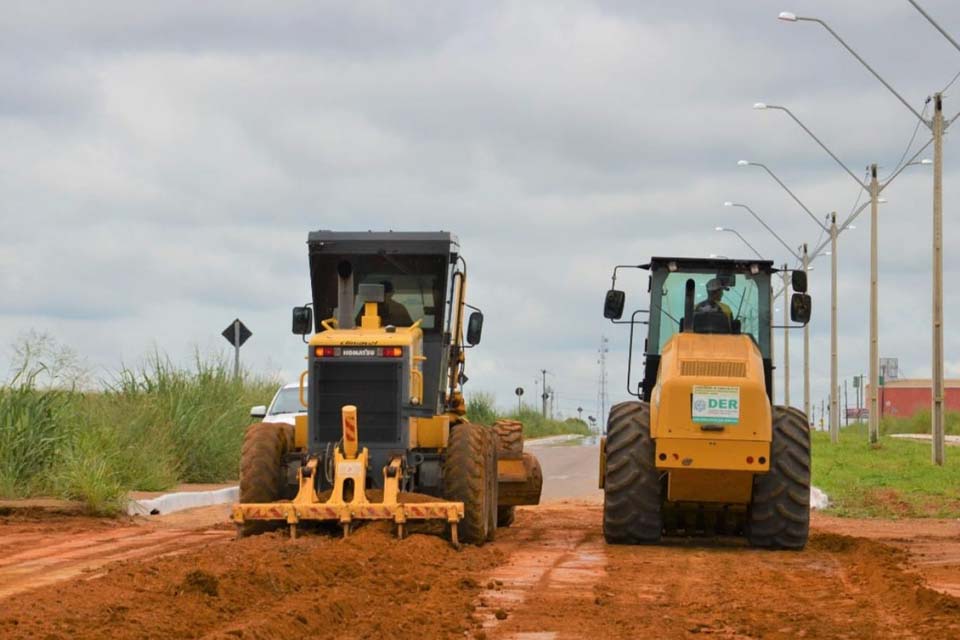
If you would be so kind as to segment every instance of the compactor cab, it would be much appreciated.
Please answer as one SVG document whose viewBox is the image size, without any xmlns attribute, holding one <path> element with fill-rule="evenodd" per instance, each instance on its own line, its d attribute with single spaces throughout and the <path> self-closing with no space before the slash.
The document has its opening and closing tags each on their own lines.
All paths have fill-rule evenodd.
<svg viewBox="0 0 960 640">
<path fill-rule="evenodd" d="M 604 491 L 604 536 L 610 543 L 653 543 L 666 534 L 745 534 L 754 546 L 799 549 L 807 543 L 809 523 L 810 438 L 807 417 L 794 407 L 772 406 L 771 313 L 772 299 L 771 276 L 775 271 L 771 262 L 682 258 L 656 258 L 636 268 L 649 270 L 650 308 L 633 312 L 629 321 L 621 321 L 626 295 L 616 287 L 617 267 L 604 304 L 604 317 L 630 326 L 631 360 L 628 369 L 628 391 L 638 399 L 611 408 L 601 450 L 600 486 Z M 806 293 L 806 273 L 793 272 L 792 321 L 804 324 L 809 320 L 810 298 Z M 634 326 L 647 324 L 642 380 L 634 387 L 631 379 Z"/>
<path fill-rule="evenodd" d="M 466 350 L 480 342 L 484 316 L 466 302 L 466 268 L 456 237 L 449 233 L 316 231 L 308 236 L 312 304 L 293 309 L 292 328 L 307 344 L 307 367 L 301 376 L 301 402 L 308 412 L 294 426 L 255 424 L 248 429 L 241 460 L 240 503 L 234 507 L 234 519 L 242 531 L 254 530 L 271 521 L 285 521 L 294 533 L 302 521 L 329 520 L 340 522 L 346 535 L 355 520 L 392 519 L 400 536 L 409 520 L 442 520 L 448 522 L 453 542 L 481 543 L 492 538 L 497 526 L 509 524 L 515 504 L 537 504 L 541 479 L 538 461 L 522 452 L 521 425 L 486 427 L 468 422 L 462 391 Z"/>
</svg>

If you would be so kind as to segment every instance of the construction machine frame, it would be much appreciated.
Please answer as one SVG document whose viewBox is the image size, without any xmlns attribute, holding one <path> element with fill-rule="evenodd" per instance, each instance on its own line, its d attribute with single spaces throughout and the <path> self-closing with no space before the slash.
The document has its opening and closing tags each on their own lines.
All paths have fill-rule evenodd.
<svg viewBox="0 0 960 640">
<path fill-rule="evenodd" d="M 770 261 L 685 258 L 653 258 L 649 263 L 633 267 L 649 271 L 650 307 L 630 316 L 631 358 L 628 368 L 628 392 L 639 399 L 612 407 L 601 448 L 600 485 L 604 490 L 604 534 L 609 543 L 657 542 L 663 534 L 744 533 L 755 546 L 802 548 L 807 540 L 809 521 L 809 427 L 806 417 L 797 409 L 772 405 L 771 275 L 776 271 Z M 793 273 L 792 320 L 803 324 L 809 321 L 810 297 L 806 293 L 806 273 Z M 646 324 L 643 378 L 635 387 L 632 380 L 632 350 L 635 325 Z M 626 294 L 615 287 L 618 267 L 614 270 L 613 284 L 605 299 L 604 316 L 620 323 Z M 648 314 L 645 321 L 636 320 L 640 313 Z"/>
<path fill-rule="evenodd" d="M 357 520 L 392 519 L 400 537 L 411 520 L 437 520 L 448 523 L 451 541 L 481 544 L 493 538 L 498 525 L 508 525 L 514 505 L 538 503 L 542 478 L 536 458 L 515 449 L 501 430 L 468 422 L 462 390 L 467 350 L 480 342 L 484 315 L 466 302 L 467 272 L 456 237 L 446 232 L 347 232 L 319 231 L 308 235 L 313 303 L 293 310 L 293 331 L 307 342 L 307 368 L 301 376 L 301 401 L 308 411 L 293 427 L 253 425 L 248 430 L 241 462 L 240 502 L 233 508 L 233 518 L 241 531 L 257 531 L 265 523 L 287 523 L 293 536 L 303 521 L 338 521 L 346 535 Z"/>
</svg>

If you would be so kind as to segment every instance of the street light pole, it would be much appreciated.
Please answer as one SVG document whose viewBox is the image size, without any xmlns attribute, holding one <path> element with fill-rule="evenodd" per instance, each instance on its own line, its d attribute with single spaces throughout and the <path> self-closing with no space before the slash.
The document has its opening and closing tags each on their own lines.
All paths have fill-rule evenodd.
<svg viewBox="0 0 960 640">
<path fill-rule="evenodd" d="M 788 263 L 783 263 L 782 272 L 784 298 L 782 302 L 783 310 L 783 321 L 784 325 L 783 329 L 784 341 L 784 406 L 791 406 L 790 395 L 790 364 L 789 341 L 789 310 L 788 306 L 789 298 L 787 294 L 789 288 L 788 275 Z"/>
<path fill-rule="evenodd" d="M 933 193 L 933 283 L 932 304 L 933 310 L 932 333 L 932 442 L 932 462 L 938 465 L 944 465 L 945 441 L 944 407 L 943 322 L 942 221 L 942 175 L 943 157 L 942 142 L 944 126 L 941 93 L 936 93 L 934 99 L 933 136 L 934 140 Z"/>
<path fill-rule="evenodd" d="M 878 320 L 878 202 L 879 185 L 877 177 L 877 166 L 874 162 L 870 167 L 871 178 L 869 187 L 870 191 L 871 220 L 870 243 L 870 296 L 869 327 L 870 339 L 869 358 L 870 392 L 868 414 L 868 430 L 870 443 L 877 443 L 879 439 L 879 406 L 878 397 L 879 375 Z"/>
<path fill-rule="evenodd" d="M 830 428 L 831 442 L 835 443 L 839 442 L 839 416 L 837 392 L 838 388 L 838 360 L 837 319 L 837 269 L 838 265 L 836 212 L 831 214 L 830 236 L 831 240 L 831 363 Z"/>
<path fill-rule="evenodd" d="M 809 329 L 809 323 L 805 323 L 804 329 L 804 412 L 809 422 L 810 419 L 810 378 L 809 355 L 810 338 Z M 809 274 L 809 263 L 808 248 L 805 242 L 802 248 L 802 259 L 803 269 L 806 274 Z"/>
</svg>

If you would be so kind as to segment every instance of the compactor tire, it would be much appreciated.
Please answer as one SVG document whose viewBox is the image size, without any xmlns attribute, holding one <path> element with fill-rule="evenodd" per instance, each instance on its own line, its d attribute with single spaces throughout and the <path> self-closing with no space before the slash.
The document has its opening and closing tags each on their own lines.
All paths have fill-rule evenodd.
<svg viewBox="0 0 960 640">
<path fill-rule="evenodd" d="M 463 502 L 464 506 L 464 517 L 458 525 L 458 537 L 462 543 L 481 545 L 487 540 L 490 518 L 491 499 L 495 497 L 490 495 L 490 438 L 486 427 L 469 423 L 460 423 L 451 429 L 443 467 L 444 499 Z M 494 478 L 496 473 L 494 466 Z"/>
<path fill-rule="evenodd" d="M 496 434 L 499 457 L 505 459 L 509 458 L 514 459 L 520 459 L 523 453 L 523 446 L 522 423 L 519 421 L 508 419 L 500 419 L 494 423 L 493 428 Z"/>
<path fill-rule="evenodd" d="M 497 508 L 497 523 L 498 527 L 508 527 L 513 524 L 515 517 L 515 506 L 501 506 Z"/>
<path fill-rule="evenodd" d="M 278 501 L 284 497 L 286 485 L 286 470 L 283 464 L 283 459 L 293 441 L 293 429 L 290 425 L 279 423 L 255 423 L 247 428 L 242 445 L 240 467 L 239 498 L 240 503 L 266 503 Z M 274 528 L 274 523 L 256 521 L 244 523 L 243 530 L 244 535 L 258 533 Z"/>
<path fill-rule="evenodd" d="M 617 404 L 611 408 L 605 441 L 606 463 L 604 485 L 603 529 L 605 540 L 612 544 L 647 544 L 660 542 L 663 527 L 660 475 L 655 465 L 655 445 L 650 435 L 650 422 L 649 405 L 644 402 L 631 401 Z"/>
<path fill-rule="evenodd" d="M 752 546 L 776 549 L 802 550 L 808 540 L 810 512 L 810 436 L 807 418 L 800 410 L 790 407 L 774 406 L 773 411 L 773 430 L 771 448 L 770 471 L 755 478 L 748 522 L 747 538 Z"/>
</svg>

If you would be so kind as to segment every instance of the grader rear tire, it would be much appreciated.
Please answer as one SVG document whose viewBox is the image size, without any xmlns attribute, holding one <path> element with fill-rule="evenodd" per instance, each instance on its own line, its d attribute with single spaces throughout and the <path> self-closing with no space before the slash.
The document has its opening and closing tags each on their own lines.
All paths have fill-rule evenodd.
<svg viewBox="0 0 960 640">
<path fill-rule="evenodd" d="M 774 406 L 773 411 L 773 430 L 769 473 L 757 476 L 754 482 L 752 502 L 748 519 L 748 540 L 752 546 L 776 549 L 801 550 L 805 545 L 809 536 L 810 462 L 810 436 L 807 418 L 800 410 L 790 407 Z"/>
<path fill-rule="evenodd" d="M 241 452 L 239 494 L 239 503 L 265 503 L 274 502 L 283 498 L 286 486 L 286 470 L 283 464 L 283 459 L 293 441 L 293 426 L 277 423 L 257 423 L 249 426 L 245 434 Z M 255 521 L 244 523 L 242 530 L 243 535 L 259 533 L 276 528 L 276 523 Z"/>
<path fill-rule="evenodd" d="M 522 456 L 523 450 L 522 422 L 509 419 L 501 419 L 494 422 L 493 429 L 496 434 L 499 457 L 502 459 L 518 459 Z"/>
<path fill-rule="evenodd" d="M 502 506 L 497 508 L 497 523 L 498 527 L 508 527 L 513 524 L 515 517 L 515 506 Z"/>
<path fill-rule="evenodd" d="M 486 427 L 469 423 L 463 423 L 452 427 L 443 467 L 444 499 L 463 502 L 464 506 L 464 517 L 458 525 L 459 539 L 465 543 L 481 545 L 487 540 L 490 520 L 491 499 L 490 490 L 490 440 Z"/>
<path fill-rule="evenodd" d="M 661 508 L 661 484 L 655 464 L 655 445 L 650 436 L 649 421 L 649 405 L 644 402 L 631 401 L 617 404 L 610 411 L 607 434 L 605 443 L 606 465 L 604 488 L 603 532 L 607 542 L 613 544 L 646 544 L 660 542 L 663 524 Z"/>
</svg>

